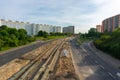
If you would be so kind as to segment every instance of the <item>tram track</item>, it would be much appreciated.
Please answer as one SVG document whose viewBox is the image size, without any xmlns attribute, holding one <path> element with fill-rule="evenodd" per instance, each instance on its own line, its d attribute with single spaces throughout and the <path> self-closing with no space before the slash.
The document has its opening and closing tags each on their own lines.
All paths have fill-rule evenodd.
<svg viewBox="0 0 120 80">
<path fill-rule="evenodd" d="M 44 51 L 40 54 L 37 56 L 39 57 L 37 57 L 32 61 L 25 66 L 19 71 L 9 78 L 8 80 L 41 80 L 39 79 L 44 80 L 44 77 L 45 79 L 47 74 L 47 77 L 50 71 L 51 70 L 52 70 L 55 65 L 55 63 L 56 63 L 59 56 L 59 52 L 60 46 L 61 48 L 64 42 L 63 39 L 60 43 L 60 40 L 57 45 L 49 48 Z"/>
</svg>

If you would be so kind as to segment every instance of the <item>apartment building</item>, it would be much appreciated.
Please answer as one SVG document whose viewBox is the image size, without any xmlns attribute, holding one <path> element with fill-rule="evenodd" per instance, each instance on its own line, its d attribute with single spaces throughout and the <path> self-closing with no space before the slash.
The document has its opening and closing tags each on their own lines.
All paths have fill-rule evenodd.
<svg viewBox="0 0 120 80">
<path fill-rule="evenodd" d="M 104 20 L 103 19 L 102 26 L 102 32 L 109 31 L 107 32 L 111 32 L 118 28 L 120 28 L 120 14 L 113 16 Z"/>
<path fill-rule="evenodd" d="M 35 35 L 37 35 L 40 30 L 48 32 L 48 33 L 53 32 L 61 32 L 61 26 L 56 26 L 45 24 L 36 24 L 32 23 L 32 24 L 28 22 L 24 23 L 26 22 L 21 22 L 17 21 L 13 22 L 12 20 L 7 20 L 1 19 L 0 22 L 0 27 L 2 25 L 6 25 L 11 28 L 21 29 L 25 29 L 27 31 L 28 35 L 32 35 L 30 36 Z"/>
<path fill-rule="evenodd" d="M 96 25 L 96 31 L 98 32 L 102 32 L 101 27 L 102 29 L 102 25 Z"/>
<path fill-rule="evenodd" d="M 75 32 L 74 27 L 75 26 L 69 26 L 67 27 L 63 27 L 63 33 L 69 33 L 74 34 L 74 30 Z"/>
</svg>

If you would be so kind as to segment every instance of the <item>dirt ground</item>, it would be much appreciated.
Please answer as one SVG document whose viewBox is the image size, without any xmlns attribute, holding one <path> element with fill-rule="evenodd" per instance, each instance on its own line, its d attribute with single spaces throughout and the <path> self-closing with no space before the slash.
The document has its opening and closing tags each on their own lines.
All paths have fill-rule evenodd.
<svg viewBox="0 0 120 80">
<path fill-rule="evenodd" d="M 58 43 L 56 42 L 58 41 L 53 41 L 53 42 L 46 44 L 30 52 L 25 54 L 26 55 L 21 56 L 21 58 L 12 60 L 12 61 L 0 67 L 0 80 L 6 80 L 11 77 L 11 76 L 17 72 L 23 67 L 29 63 L 31 61 L 37 57 L 40 53 L 48 48 L 48 47 L 53 46 Z"/>
<path fill-rule="evenodd" d="M 76 73 L 75 72 L 75 71 L 72 60 L 70 54 L 70 50 L 68 42 L 66 43 L 65 44 L 62 49 L 61 52 L 61 54 L 57 64 L 56 65 L 54 73 L 50 76 L 49 80 L 79 80 L 79 79 Z M 65 50 L 67 50 L 67 55 L 66 55 L 62 52 Z"/>
<path fill-rule="evenodd" d="M 27 63 L 28 65 L 29 60 L 26 60 L 16 59 L 12 61 L 1 67 L 0 68 L 0 80 L 6 80 L 15 73 L 21 69 L 21 67 L 26 65 Z"/>
</svg>

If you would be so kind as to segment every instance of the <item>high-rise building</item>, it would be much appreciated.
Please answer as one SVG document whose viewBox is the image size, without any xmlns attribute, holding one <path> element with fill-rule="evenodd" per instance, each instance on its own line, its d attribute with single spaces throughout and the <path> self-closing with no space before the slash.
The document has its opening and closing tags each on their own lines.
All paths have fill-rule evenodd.
<svg viewBox="0 0 120 80">
<path fill-rule="evenodd" d="M 74 27 L 75 26 L 69 26 L 67 27 L 63 27 L 63 33 L 69 33 L 74 34 L 74 30 L 75 32 Z"/>
<path fill-rule="evenodd" d="M 101 30 L 102 26 L 103 25 L 96 25 L 96 28 L 97 32 L 103 32 Z"/>
<path fill-rule="evenodd" d="M 102 32 L 109 31 L 107 32 L 112 32 L 113 31 L 117 28 L 120 28 L 120 14 L 113 16 L 104 20 L 103 19 L 102 26 Z"/>
<path fill-rule="evenodd" d="M 8 20 L 1 19 L 0 22 L 0 26 L 3 25 L 5 25 L 12 28 L 21 29 L 25 29 L 26 30 L 28 35 L 37 35 L 40 30 L 48 32 L 48 33 L 53 32 L 61 32 L 61 26 L 56 26 L 44 24 L 36 24 L 32 23 L 31 25 L 28 21 L 27 23 L 23 22 L 16 21 L 14 22 L 10 20 L 6 21 Z"/>
</svg>

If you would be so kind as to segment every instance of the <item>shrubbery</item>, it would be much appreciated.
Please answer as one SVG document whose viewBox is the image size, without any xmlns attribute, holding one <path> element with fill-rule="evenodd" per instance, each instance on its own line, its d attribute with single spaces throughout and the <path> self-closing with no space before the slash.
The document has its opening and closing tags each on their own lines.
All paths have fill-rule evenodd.
<svg viewBox="0 0 120 80">
<path fill-rule="evenodd" d="M 23 29 L 18 29 L 18 30 L 15 28 L 10 28 L 5 25 L 1 25 L 3 26 L 0 26 L 0 51 L 2 48 L 9 47 L 14 47 L 24 45 L 31 42 L 35 41 L 37 39 L 35 37 L 29 36 L 27 35 L 27 31 Z M 40 36 L 46 38 L 48 38 L 48 36 L 70 36 L 73 34 L 67 33 L 61 33 L 57 32 L 53 33 L 54 32 L 48 33 L 44 31 L 39 31 L 37 36 L 39 37 Z"/>
<path fill-rule="evenodd" d="M 52 32 L 48 33 L 44 31 L 41 30 L 39 31 L 37 36 L 40 36 L 46 38 L 49 36 L 70 36 L 73 35 L 69 33 L 65 33 L 55 32 L 56 33 Z"/>
<path fill-rule="evenodd" d="M 120 59 L 120 28 L 116 30 L 113 32 L 105 34 L 107 33 L 105 33 L 98 39 L 94 41 L 95 46 L 100 49 L 106 52 L 112 56 L 113 56 Z"/>
<path fill-rule="evenodd" d="M 43 32 L 42 30 L 38 32 L 38 36 L 43 36 L 41 37 L 47 38 L 48 37 L 48 33 L 44 31 Z"/>
<path fill-rule="evenodd" d="M 18 29 L 18 30 L 14 28 L 8 28 L 7 26 L 3 25 L 1 26 L 0 27 L 0 49 L 1 51 L 2 47 L 15 47 L 20 45 L 24 45 L 30 42 L 35 41 L 35 38 L 27 35 L 27 34 L 26 30 L 22 29 Z"/>
<path fill-rule="evenodd" d="M 99 32 L 97 32 L 95 28 L 89 28 L 91 29 L 87 32 L 89 33 L 83 33 L 85 34 L 79 33 L 80 38 L 97 38 L 101 36 L 103 34 Z"/>
</svg>

